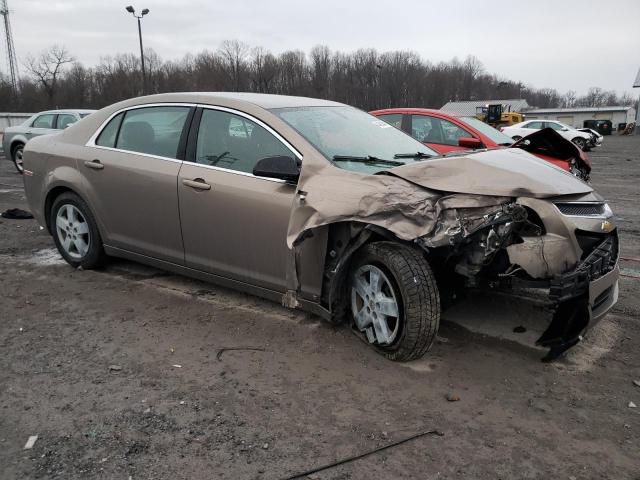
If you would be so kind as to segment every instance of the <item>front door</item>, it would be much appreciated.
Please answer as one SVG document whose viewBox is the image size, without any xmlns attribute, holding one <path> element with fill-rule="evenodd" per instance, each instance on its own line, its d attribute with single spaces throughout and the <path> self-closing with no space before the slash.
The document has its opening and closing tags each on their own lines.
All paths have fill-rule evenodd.
<svg viewBox="0 0 640 480">
<path fill-rule="evenodd" d="M 56 114 L 51 113 L 47 113 L 39 116 L 35 118 L 30 127 L 26 130 L 25 136 L 29 139 L 34 137 L 48 134 L 57 133 L 57 131 L 55 128 Z"/>
<path fill-rule="evenodd" d="M 453 151 L 467 150 L 467 147 L 461 147 L 458 142 L 459 138 L 467 137 L 476 138 L 473 134 L 444 119 L 439 118 L 426 115 L 411 115 L 411 133 L 412 137 L 420 141 L 439 153 L 444 154 Z"/>
<path fill-rule="evenodd" d="M 94 148 L 84 149 L 84 158 L 79 159 L 78 167 L 85 179 L 86 197 L 102 228 L 104 244 L 175 263 L 184 264 L 184 257 L 178 208 L 177 179 L 181 164 L 180 145 L 186 142 L 186 125 L 190 112 L 190 107 L 169 105 L 130 109 L 115 116 L 105 127 L 96 139 Z"/>
<path fill-rule="evenodd" d="M 221 109 L 205 108 L 194 117 L 194 134 L 190 136 L 187 158 L 179 173 L 178 190 L 186 265 L 193 268 L 276 291 L 285 291 L 287 251 L 286 236 L 295 187 L 282 181 L 253 176 L 253 168 L 260 158 L 282 155 L 296 157 L 295 153 L 265 125 L 240 113 Z"/>
</svg>

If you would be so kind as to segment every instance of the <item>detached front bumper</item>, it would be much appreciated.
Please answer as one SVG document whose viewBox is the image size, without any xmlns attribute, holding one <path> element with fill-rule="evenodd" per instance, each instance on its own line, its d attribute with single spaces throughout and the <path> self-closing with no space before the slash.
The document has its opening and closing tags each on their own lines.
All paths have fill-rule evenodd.
<svg viewBox="0 0 640 480">
<path fill-rule="evenodd" d="M 613 232 L 591 251 L 591 253 L 572 270 L 554 277 L 549 283 L 549 299 L 555 307 L 554 315 L 550 325 L 537 342 L 538 345 L 551 348 L 545 360 L 552 360 L 577 343 L 585 333 L 599 322 L 618 300 L 619 290 L 618 282 L 619 276 L 618 255 L 619 249 L 617 231 Z"/>
</svg>

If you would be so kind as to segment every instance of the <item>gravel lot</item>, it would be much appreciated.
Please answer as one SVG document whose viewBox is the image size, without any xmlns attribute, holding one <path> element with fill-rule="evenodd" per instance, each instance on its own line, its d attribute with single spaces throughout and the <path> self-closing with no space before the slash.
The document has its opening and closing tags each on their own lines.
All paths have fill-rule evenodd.
<svg viewBox="0 0 640 480">
<path fill-rule="evenodd" d="M 46 478 L 82 479 L 243 478 L 277 479 L 430 430 L 440 431 L 309 477 L 321 479 L 423 478 L 640 479 L 640 388 L 632 382 L 640 379 L 640 261 L 624 260 L 620 302 L 584 342 L 555 364 L 540 363 L 541 352 L 488 330 L 463 328 L 455 317 L 473 315 L 481 326 L 488 315 L 507 332 L 534 308 L 498 299 L 472 297 L 456 311 L 445 313 L 440 340 L 424 359 L 407 364 L 389 362 L 376 354 L 344 328 L 334 329 L 311 315 L 289 311 L 273 303 L 126 262 L 114 262 L 103 271 L 74 271 L 57 255 L 50 237 L 32 220 L 0 220 L 0 478 L 5 479 Z M 608 200 L 619 217 L 623 257 L 640 259 L 640 137 L 605 137 L 605 145 L 590 154 L 594 163 L 593 184 Z M 26 206 L 21 179 L 8 161 L 0 160 L 0 210 Z M 31 435 L 39 435 L 32 450 L 22 449 Z M 237 347 L 251 347 L 259 350 L 224 350 Z M 447 395 L 459 396 L 459 401 L 447 401 Z"/>
</svg>

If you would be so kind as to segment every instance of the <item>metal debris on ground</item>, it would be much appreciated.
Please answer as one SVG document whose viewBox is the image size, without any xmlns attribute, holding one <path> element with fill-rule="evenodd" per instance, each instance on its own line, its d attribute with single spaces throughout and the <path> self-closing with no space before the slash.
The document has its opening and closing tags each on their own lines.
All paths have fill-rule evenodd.
<svg viewBox="0 0 640 480">
<path fill-rule="evenodd" d="M 443 432 L 436 430 L 429 430 L 399 440 L 365 452 L 342 459 L 320 467 L 315 468 L 286 477 L 282 480 L 292 480 L 309 476 L 318 472 L 323 471 L 338 466 L 364 458 L 378 452 L 397 446 L 415 439 L 429 435 L 433 435 L 441 437 L 445 435 Z"/>
<path fill-rule="evenodd" d="M 117 365 L 113 364 L 115 365 L 110 365 L 109 368 L 110 371 L 121 371 L 122 369 L 123 368 L 119 365 Z"/>
<path fill-rule="evenodd" d="M 460 397 L 458 395 L 451 393 L 449 393 L 446 395 L 446 399 L 450 402 L 455 402 L 460 401 Z"/>
<path fill-rule="evenodd" d="M 182 368 L 182 365 L 177 364 L 173 364 L 172 367 L 177 368 Z"/>
<path fill-rule="evenodd" d="M 259 351 L 264 352 L 268 351 L 264 348 L 256 347 L 225 347 L 227 348 L 222 348 L 217 352 L 216 357 L 219 361 L 222 359 L 222 356 L 224 352 L 231 351 Z"/>
<path fill-rule="evenodd" d="M 32 449 L 34 445 L 38 438 L 37 434 L 29 437 L 24 447 L 24 449 Z"/>
<path fill-rule="evenodd" d="M 636 404 L 634 402 L 630 401 L 628 405 L 629 408 L 637 408 Z"/>
<path fill-rule="evenodd" d="M 634 380 L 633 383 L 635 386 L 640 387 L 640 380 Z"/>
</svg>

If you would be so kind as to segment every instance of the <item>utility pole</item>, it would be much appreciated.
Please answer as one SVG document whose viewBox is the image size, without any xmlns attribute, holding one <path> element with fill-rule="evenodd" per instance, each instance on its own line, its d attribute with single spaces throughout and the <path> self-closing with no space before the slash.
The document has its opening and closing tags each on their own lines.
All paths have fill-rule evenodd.
<svg viewBox="0 0 640 480">
<path fill-rule="evenodd" d="M 142 93 L 146 95 L 147 89 L 147 85 L 145 64 L 141 28 L 141 20 L 145 15 L 149 13 L 149 9 L 143 9 L 140 15 L 136 15 L 135 10 L 133 6 L 127 6 L 125 10 L 131 13 L 137 20 L 139 37 L 140 55 L 141 59 L 142 81 Z"/>
<path fill-rule="evenodd" d="M 17 95 L 18 89 L 18 80 L 19 76 L 18 67 L 14 44 L 10 25 L 9 14 L 9 10 L 7 0 L 2 0 L 0 4 L 0 13 L 3 17 L 3 21 L 4 25 L 6 46 L 8 70 L 10 75 L 11 87 L 14 95 Z"/>
</svg>

